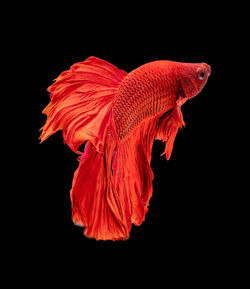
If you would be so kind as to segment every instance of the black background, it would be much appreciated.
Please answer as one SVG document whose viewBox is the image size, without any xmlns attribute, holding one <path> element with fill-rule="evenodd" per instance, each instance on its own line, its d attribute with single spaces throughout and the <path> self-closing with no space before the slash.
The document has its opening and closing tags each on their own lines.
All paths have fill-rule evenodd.
<svg viewBox="0 0 250 289">
<path fill-rule="evenodd" d="M 217 136 L 220 132 L 217 126 L 217 119 L 213 119 L 217 112 L 213 98 L 218 97 L 215 91 L 217 79 L 218 61 L 215 55 L 197 53 L 195 50 L 187 55 L 178 53 L 173 55 L 161 47 L 147 47 L 143 45 L 131 50 L 112 48 L 112 42 L 97 48 L 95 42 L 85 39 L 79 44 L 62 51 L 58 54 L 59 46 L 54 47 L 55 52 L 50 51 L 46 56 L 46 61 L 42 58 L 39 68 L 39 76 L 36 97 L 40 100 L 36 102 L 36 126 L 34 132 L 36 136 L 38 154 L 35 161 L 39 163 L 38 183 L 39 193 L 38 220 L 40 224 L 37 228 L 39 232 L 43 231 L 42 238 L 66 240 L 82 242 L 87 246 L 102 247 L 129 247 L 139 243 L 148 246 L 156 243 L 165 247 L 167 242 L 173 243 L 186 244 L 190 242 L 200 244 L 215 241 L 221 233 L 224 220 L 222 210 L 223 192 L 218 192 L 219 166 L 217 157 L 219 148 L 215 143 Z M 154 190 L 149 209 L 144 223 L 140 227 L 132 226 L 130 239 L 125 242 L 98 242 L 85 238 L 82 228 L 74 226 L 71 220 L 71 212 L 69 196 L 73 174 L 78 164 L 75 154 L 63 143 L 61 132 L 57 132 L 44 143 L 38 145 L 39 129 L 43 124 L 46 117 L 40 111 L 47 105 L 49 98 L 46 89 L 57 75 L 64 70 L 68 69 L 71 64 L 81 61 L 92 55 L 99 57 L 112 63 L 118 67 L 128 72 L 142 64 L 153 60 L 166 59 L 184 62 L 205 62 L 211 65 L 212 73 L 204 90 L 195 98 L 184 105 L 182 109 L 186 127 L 178 132 L 172 156 L 169 161 L 159 155 L 164 151 L 164 144 L 159 141 L 155 141 L 153 149 L 152 166 L 155 177 L 153 182 Z"/>
<path fill-rule="evenodd" d="M 19 63 L 25 67 L 24 86 L 27 113 L 23 113 L 23 128 L 20 137 L 22 141 L 19 148 L 22 152 L 19 163 L 21 168 L 28 162 L 28 169 L 23 170 L 20 185 L 25 188 L 25 205 L 22 212 L 23 219 L 21 231 L 25 229 L 25 237 L 30 243 L 37 244 L 37 250 L 47 247 L 69 249 L 78 254 L 85 254 L 106 249 L 113 251 L 119 249 L 143 255 L 154 256 L 158 254 L 164 258 L 179 258 L 183 262 L 185 258 L 200 260 L 230 258 L 227 254 L 231 237 L 230 229 L 233 225 L 234 212 L 230 207 L 233 201 L 233 196 L 224 186 L 223 175 L 225 163 L 225 148 L 223 141 L 224 116 L 222 115 L 225 81 L 225 65 L 228 59 L 225 48 L 232 30 L 221 19 L 222 11 L 217 7 L 208 6 L 198 11 L 169 7 L 156 6 L 148 7 L 147 11 L 132 8 L 122 14 L 120 7 L 105 8 L 73 7 L 64 10 L 56 9 L 33 13 L 21 29 L 21 40 L 16 42 L 20 54 Z M 90 56 L 95 56 L 105 60 L 128 72 L 145 63 L 156 60 L 172 60 L 182 62 L 206 62 L 211 66 L 212 72 L 207 84 L 202 92 L 195 98 L 183 105 L 182 110 L 186 127 L 178 132 L 171 159 L 167 162 L 165 157 L 160 157 L 165 145 L 159 141 L 154 142 L 151 165 L 154 173 L 153 194 L 145 221 L 138 227 L 133 225 L 129 241 L 96 241 L 83 236 L 83 229 L 74 225 L 71 220 L 71 206 L 69 196 L 73 174 L 77 167 L 77 157 L 63 142 L 61 132 L 58 132 L 43 143 L 39 144 L 39 130 L 47 118 L 40 113 L 50 100 L 47 88 L 58 75 L 73 64 L 84 60 Z"/>
</svg>

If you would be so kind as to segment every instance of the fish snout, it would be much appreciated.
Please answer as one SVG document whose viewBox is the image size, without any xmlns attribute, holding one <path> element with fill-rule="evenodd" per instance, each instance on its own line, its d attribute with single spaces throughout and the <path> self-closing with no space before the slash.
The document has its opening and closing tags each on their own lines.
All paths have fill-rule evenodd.
<svg viewBox="0 0 250 289">
<path fill-rule="evenodd" d="M 211 69 L 210 65 L 206 64 L 207 63 L 202 63 L 202 66 L 203 68 L 206 72 L 209 77 L 211 73 Z"/>
</svg>

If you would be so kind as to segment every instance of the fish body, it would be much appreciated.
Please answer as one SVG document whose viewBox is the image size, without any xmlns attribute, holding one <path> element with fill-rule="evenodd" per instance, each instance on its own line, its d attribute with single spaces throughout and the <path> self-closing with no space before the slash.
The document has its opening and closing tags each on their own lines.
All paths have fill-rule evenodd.
<svg viewBox="0 0 250 289">
<path fill-rule="evenodd" d="M 118 95 L 114 104 L 114 117 L 117 133 L 120 139 L 126 135 L 131 130 L 139 124 L 143 120 L 161 113 L 165 112 L 176 105 L 176 102 L 180 97 L 182 100 L 181 106 L 185 97 L 180 79 L 182 79 L 183 75 L 189 75 L 190 66 L 196 70 L 203 69 L 205 73 L 210 74 L 210 68 L 206 63 L 198 64 L 194 64 L 180 63 L 172 61 L 155 61 L 143 65 L 129 73 L 123 80 L 119 88 Z M 188 98 L 195 96 L 201 89 L 197 86 L 197 92 L 187 96 Z M 205 85 L 205 81 L 202 81 L 202 85 Z M 193 89 L 191 85 L 188 89 Z"/>
<path fill-rule="evenodd" d="M 166 142 L 165 149 L 166 159 L 170 158 L 175 138 L 179 128 L 184 125 L 181 107 L 186 101 L 199 93 L 205 85 L 211 72 L 210 66 L 204 63 L 182 63 L 164 60 L 147 63 L 128 73 L 121 70 L 109 63 L 95 57 L 91 57 L 82 62 L 74 64 L 69 71 L 62 72 L 54 83 L 48 89 L 50 93 L 51 101 L 43 112 L 48 116 L 41 137 L 42 141 L 58 130 L 62 130 L 64 139 L 72 150 L 80 154 L 79 166 L 74 175 L 70 196 L 72 205 L 72 218 L 75 224 L 85 227 L 84 232 L 87 237 L 99 240 L 119 240 L 128 238 L 132 223 L 139 225 L 143 222 L 152 194 L 152 187 L 153 173 L 150 165 L 153 140 L 158 139 Z M 84 152 L 78 151 L 79 145 L 86 142 Z"/>
<path fill-rule="evenodd" d="M 178 92 L 178 80 L 173 71 L 169 73 L 174 65 L 174 62 L 166 61 L 156 61 L 141 66 L 127 75 L 120 85 L 117 98 L 114 105 L 114 117 L 117 133 L 120 139 L 122 139 L 130 131 L 145 119 L 155 116 L 168 110 L 175 103 Z"/>
</svg>

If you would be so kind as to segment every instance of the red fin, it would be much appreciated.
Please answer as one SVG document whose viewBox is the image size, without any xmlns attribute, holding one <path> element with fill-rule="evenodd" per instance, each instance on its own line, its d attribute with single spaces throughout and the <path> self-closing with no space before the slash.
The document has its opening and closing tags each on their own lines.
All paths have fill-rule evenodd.
<svg viewBox="0 0 250 289">
<path fill-rule="evenodd" d="M 148 210 L 149 201 L 152 195 L 152 187 L 153 173 L 150 166 L 152 145 L 154 136 L 153 125 L 152 121 L 144 121 L 140 126 L 133 130 L 126 140 L 119 144 L 114 154 L 112 165 L 114 173 L 114 185 L 121 202 L 127 209 L 124 213 L 128 221 L 134 223 L 135 225 L 139 225 L 144 221 L 145 215 Z"/>
<path fill-rule="evenodd" d="M 63 134 L 64 140 L 73 151 L 77 152 L 79 145 L 87 140 L 91 140 L 97 150 L 102 151 L 104 139 L 109 116 L 111 110 L 112 102 L 116 94 L 119 83 L 125 77 L 126 73 L 107 62 L 95 57 L 91 57 L 82 62 L 72 65 L 69 71 L 62 72 L 57 78 L 54 84 L 47 89 L 50 93 L 51 101 L 43 111 L 47 116 L 47 120 L 45 124 L 42 128 L 43 131 L 40 137 L 42 142 L 58 130 L 62 130 Z"/>
<path fill-rule="evenodd" d="M 167 160 L 171 155 L 175 138 L 179 128 L 183 126 L 184 124 L 181 111 L 178 105 L 168 112 L 162 115 L 143 121 L 138 127 L 133 130 L 126 140 L 122 141 L 116 149 L 114 155 L 112 165 L 114 173 L 114 185 L 123 207 L 126 207 L 127 220 L 131 219 L 132 224 L 139 225 L 144 221 L 148 208 L 153 189 L 152 182 L 154 176 L 150 165 L 152 148 L 154 138 L 166 141 L 165 150 Z"/>
<path fill-rule="evenodd" d="M 113 240 L 128 239 L 132 223 L 140 225 L 144 219 L 146 214 L 149 201 L 152 195 L 152 186 L 153 174 L 150 165 L 151 155 L 154 133 L 150 122 L 144 122 L 141 126 L 134 130 L 126 141 L 118 143 L 112 135 L 108 134 L 105 141 L 104 153 L 98 153 L 90 142 L 87 143 L 84 153 L 80 161 L 79 167 L 75 173 L 71 193 L 73 221 L 77 224 L 81 225 L 85 227 L 85 235 L 90 238 L 105 240 L 109 239 Z"/>
<path fill-rule="evenodd" d="M 105 142 L 104 154 L 96 153 L 91 146 L 87 146 L 78 171 L 75 175 L 71 193 L 73 206 L 73 220 L 85 226 L 85 236 L 92 237 L 98 239 L 109 239 L 116 240 L 128 238 L 132 223 L 139 225 L 144 221 L 148 208 L 153 189 L 152 185 L 153 173 L 150 165 L 152 148 L 154 137 L 166 141 L 165 152 L 169 160 L 172 151 L 174 140 L 178 130 L 183 124 L 182 118 L 176 108 L 161 116 L 144 121 L 127 136 L 127 138 L 117 143 L 115 139 L 108 133 Z M 80 216 L 87 216 L 81 219 Z"/>
<path fill-rule="evenodd" d="M 74 175 L 73 183 L 71 192 L 72 212 L 72 219 L 76 225 L 80 225 L 85 227 L 84 232 L 87 237 L 96 239 L 97 240 L 119 240 L 127 238 L 130 230 L 130 228 L 124 223 L 122 213 L 119 207 L 120 202 L 112 186 L 112 181 L 111 179 L 109 162 L 105 156 L 106 154 L 98 153 L 90 142 L 88 142 L 78 168 Z"/>
<path fill-rule="evenodd" d="M 176 135 L 177 135 L 178 129 L 185 125 L 183 119 L 180 107 L 177 106 L 171 110 L 165 113 L 160 117 L 158 119 L 156 123 L 156 127 L 155 138 L 166 142 L 165 146 L 165 150 L 163 154 L 166 154 L 166 159 L 169 160 L 171 156 L 174 143 Z"/>
</svg>

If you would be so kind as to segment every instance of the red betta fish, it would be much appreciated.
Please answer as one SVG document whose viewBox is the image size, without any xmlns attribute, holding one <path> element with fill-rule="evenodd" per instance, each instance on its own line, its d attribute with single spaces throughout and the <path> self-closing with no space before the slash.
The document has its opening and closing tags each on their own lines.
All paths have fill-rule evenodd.
<svg viewBox="0 0 250 289">
<path fill-rule="evenodd" d="M 145 64 L 129 73 L 124 72 L 106 61 L 93 57 L 89 57 L 85 61 L 75 64 L 67 71 L 62 72 L 48 89 L 51 101 L 43 111 L 47 116 L 46 124 L 42 127 L 41 142 L 58 130 L 62 130 L 64 140 L 74 152 L 80 154 L 78 167 L 74 174 L 70 197 L 72 205 L 72 220 L 77 225 L 84 226 L 84 233 L 87 237 L 99 240 L 124 240 L 128 238 L 132 223 L 139 226 L 144 220 L 152 193 L 153 172 L 150 166 L 153 140 L 158 139 L 166 142 L 165 149 L 166 159 L 170 158 L 174 142 L 178 129 L 184 125 L 181 109 L 182 104 L 197 95 L 203 88 L 207 81 L 211 71 L 210 66 L 205 63 L 180 63 L 172 61 L 156 61 Z M 79 151 L 79 146 L 86 141 L 83 153 Z"/>
</svg>

